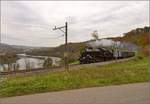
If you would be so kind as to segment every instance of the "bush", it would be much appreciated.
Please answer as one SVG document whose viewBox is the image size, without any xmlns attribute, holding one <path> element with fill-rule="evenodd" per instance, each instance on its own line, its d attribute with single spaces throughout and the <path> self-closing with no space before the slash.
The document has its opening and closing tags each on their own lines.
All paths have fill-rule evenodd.
<svg viewBox="0 0 150 104">
<path fill-rule="evenodd" d="M 14 53 L 12 53 L 8 52 L 10 53 L 5 53 L 5 55 L 1 55 L 0 58 L 0 63 L 2 66 L 4 71 L 9 71 L 14 70 L 13 67 L 13 63 L 15 63 L 18 58 L 16 54 Z M 4 65 L 5 64 L 9 67 L 5 67 Z"/>
<path fill-rule="evenodd" d="M 149 56 L 150 48 L 149 50 L 149 45 L 145 45 L 147 46 L 140 47 L 138 52 L 137 53 L 137 57 L 139 57 L 140 58 Z"/>
<path fill-rule="evenodd" d="M 44 60 L 43 67 L 46 68 L 51 68 L 53 63 L 53 60 L 50 58 L 46 58 L 48 59 Z"/>
</svg>

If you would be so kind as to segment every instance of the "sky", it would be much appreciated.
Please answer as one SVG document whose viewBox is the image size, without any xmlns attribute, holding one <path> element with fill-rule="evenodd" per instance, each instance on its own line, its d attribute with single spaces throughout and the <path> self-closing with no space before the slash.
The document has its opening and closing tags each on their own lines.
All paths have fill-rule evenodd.
<svg viewBox="0 0 150 104">
<path fill-rule="evenodd" d="M 2 43 L 12 44 L 13 45 L 20 45 L 41 47 L 52 47 L 57 46 L 64 43 L 64 33 L 58 30 L 53 32 L 52 28 L 55 26 L 64 26 L 66 21 L 68 22 L 68 42 L 79 42 L 86 41 L 92 39 L 91 33 L 96 30 L 98 31 L 99 38 L 113 37 L 120 36 L 124 33 L 136 28 L 139 27 L 149 26 L 149 5 L 148 1 L 1 1 L 1 39 Z"/>
</svg>

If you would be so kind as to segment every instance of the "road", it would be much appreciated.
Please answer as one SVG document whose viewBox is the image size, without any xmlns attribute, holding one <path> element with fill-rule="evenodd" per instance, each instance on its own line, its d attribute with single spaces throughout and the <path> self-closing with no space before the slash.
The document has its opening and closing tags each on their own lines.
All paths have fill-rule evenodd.
<svg viewBox="0 0 150 104">
<path fill-rule="evenodd" d="M 72 90 L 63 91 L 46 93 L 37 94 L 29 95 L 14 97 L 4 98 L 0 99 L 0 104 L 150 104 L 150 83 L 139 83 L 135 84 L 117 85 L 113 86 L 99 87 L 87 88 Z"/>
</svg>

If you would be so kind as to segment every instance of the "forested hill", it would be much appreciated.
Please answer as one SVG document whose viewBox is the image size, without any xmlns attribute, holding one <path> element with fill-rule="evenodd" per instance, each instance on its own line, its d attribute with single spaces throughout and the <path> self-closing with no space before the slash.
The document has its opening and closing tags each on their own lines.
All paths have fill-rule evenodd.
<svg viewBox="0 0 150 104">
<path fill-rule="evenodd" d="M 149 50 L 150 46 L 149 48 L 150 40 L 150 27 L 148 26 L 143 27 L 145 28 L 137 28 L 128 32 L 123 34 L 123 37 L 119 37 L 113 38 L 113 40 L 117 40 L 122 41 L 133 43 L 139 46 L 140 48 L 140 50 L 143 54 L 148 55 L 149 54 Z"/>
<path fill-rule="evenodd" d="M 139 46 L 145 46 L 149 44 L 150 29 L 150 27 L 145 27 L 143 28 L 137 28 L 133 30 L 129 31 L 131 32 L 124 33 L 124 35 L 120 40 L 133 43 L 138 45 Z"/>
</svg>

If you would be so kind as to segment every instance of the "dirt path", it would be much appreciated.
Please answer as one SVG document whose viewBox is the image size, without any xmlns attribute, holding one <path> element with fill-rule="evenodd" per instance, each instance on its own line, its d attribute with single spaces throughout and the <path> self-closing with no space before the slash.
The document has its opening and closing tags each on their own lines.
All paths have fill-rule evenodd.
<svg viewBox="0 0 150 104">
<path fill-rule="evenodd" d="M 29 95 L 14 97 L 0 99 L 0 104 L 150 104 L 150 83 L 140 83 L 136 84 L 130 84 L 114 86 L 100 87 L 88 88 L 73 90 L 64 91 L 56 92 L 45 93 L 39 94 Z"/>
</svg>

